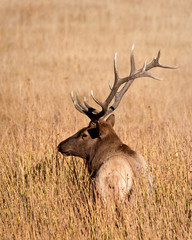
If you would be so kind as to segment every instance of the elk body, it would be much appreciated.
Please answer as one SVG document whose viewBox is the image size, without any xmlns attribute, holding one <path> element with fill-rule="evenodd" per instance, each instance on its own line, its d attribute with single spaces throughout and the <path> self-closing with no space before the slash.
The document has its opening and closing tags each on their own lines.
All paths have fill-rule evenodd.
<svg viewBox="0 0 192 240">
<path fill-rule="evenodd" d="M 74 135 L 59 144 L 58 149 L 62 154 L 67 155 L 77 156 L 82 158 L 85 160 L 85 164 L 88 166 L 88 170 L 91 175 L 95 180 L 95 187 L 98 194 L 104 199 L 114 196 L 114 197 L 118 197 L 123 200 L 127 194 L 129 194 L 132 188 L 134 178 L 139 179 L 141 178 L 142 174 L 147 175 L 149 185 L 152 186 L 152 180 L 149 173 L 148 169 L 147 164 L 143 157 L 134 151 L 130 149 L 127 145 L 123 144 L 122 142 L 115 132 L 113 128 L 115 121 L 115 117 L 113 114 L 108 117 L 106 121 L 100 119 L 97 123 L 90 122 L 89 126 L 80 130 Z"/>
<path fill-rule="evenodd" d="M 72 92 L 72 100 L 77 110 L 89 117 L 91 121 L 87 127 L 81 129 L 75 134 L 62 142 L 58 146 L 58 151 L 67 156 L 77 156 L 83 158 L 91 176 L 95 181 L 95 187 L 96 191 L 101 198 L 105 200 L 112 197 L 117 197 L 122 200 L 123 200 L 130 194 L 135 182 L 138 182 L 145 177 L 147 186 L 152 187 L 152 179 L 146 162 L 143 156 L 134 151 L 128 146 L 122 142 L 114 130 L 113 127 L 115 123 L 115 117 L 112 113 L 105 121 L 104 118 L 115 110 L 119 104 L 123 96 L 135 78 L 146 77 L 150 77 L 158 80 L 162 80 L 148 72 L 151 68 L 157 67 L 173 69 L 174 68 L 178 68 L 159 64 L 160 53 L 148 64 L 145 62 L 142 68 L 136 71 L 133 50 L 133 46 L 132 48 L 130 62 L 131 60 L 131 71 L 129 76 L 124 78 L 119 78 L 116 65 L 116 55 L 115 53 L 114 64 L 115 80 L 112 87 L 110 86 L 111 92 L 104 102 L 101 102 L 95 98 L 91 90 L 91 94 L 95 102 L 101 107 L 101 112 L 92 107 L 84 99 L 84 103 L 81 103 L 78 96 L 74 97 Z M 112 99 L 115 99 L 113 104 L 111 105 Z M 120 91 L 119 89 L 123 85 Z"/>
</svg>

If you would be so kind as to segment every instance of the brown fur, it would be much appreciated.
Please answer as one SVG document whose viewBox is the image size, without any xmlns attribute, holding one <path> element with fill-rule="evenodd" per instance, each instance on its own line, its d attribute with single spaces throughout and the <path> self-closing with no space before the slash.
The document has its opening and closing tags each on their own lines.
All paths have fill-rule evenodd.
<svg viewBox="0 0 192 240">
<path fill-rule="evenodd" d="M 114 196 L 124 200 L 125 198 L 130 192 L 133 186 L 133 182 L 142 178 L 143 174 L 147 176 L 149 184 L 152 185 L 152 182 L 150 174 L 148 170 L 147 164 L 143 157 L 124 144 L 122 142 L 115 132 L 113 128 L 115 121 L 115 117 L 113 114 L 108 117 L 106 121 L 100 119 L 97 123 L 90 122 L 89 126 L 80 130 L 74 135 L 59 144 L 58 149 L 62 154 L 67 155 L 77 156 L 83 158 L 85 162 L 88 167 L 88 171 L 95 180 L 96 189 L 99 195 L 104 199 Z"/>
</svg>

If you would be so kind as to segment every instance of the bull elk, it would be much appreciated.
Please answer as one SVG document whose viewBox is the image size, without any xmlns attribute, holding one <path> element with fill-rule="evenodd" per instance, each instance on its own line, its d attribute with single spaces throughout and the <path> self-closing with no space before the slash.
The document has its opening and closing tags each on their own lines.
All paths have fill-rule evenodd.
<svg viewBox="0 0 192 240">
<path fill-rule="evenodd" d="M 61 142 L 58 146 L 58 151 L 67 156 L 77 156 L 84 159 L 86 165 L 91 176 L 94 180 L 96 191 L 101 198 L 105 200 L 109 198 L 117 196 L 119 199 L 124 200 L 130 193 L 132 189 L 134 181 L 139 179 L 144 175 L 150 187 L 152 184 L 152 179 L 146 162 L 143 156 L 142 156 L 133 150 L 128 146 L 122 142 L 114 130 L 113 127 L 115 123 L 115 117 L 112 113 L 105 121 L 104 119 L 117 108 L 123 96 L 133 82 L 136 78 L 147 77 L 159 80 L 162 80 L 148 72 L 151 69 L 157 67 L 171 69 L 177 68 L 177 66 L 170 66 L 159 64 L 160 54 L 160 50 L 157 55 L 149 64 L 145 60 L 143 67 L 137 70 L 135 66 L 134 54 L 133 53 L 134 45 L 132 46 L 130 58 L 131 70 L 129 76 L 122 78 L 119 77 L 116 64 L 116 52 L 114 59 L 114 69 L 115 79 L 112 87 L 109 83 L 109 86 L 111 91 L 104 102 L 99 101 L 94 95 L 92 90 L 91 95 L 94 101 L 101 107 L 100 111 L 92 107 L 87 103 L 84 97 L 84 104 L 79 100 L 78 96 L 74 96 L 73 92 L 71 93 L 73 104 L 78 111 L 88 116 L 91 120 L 88 126 L 80 130 L 72 136 Z M 114 100 L 113 105 L 111 102 Z"/>
</svg>

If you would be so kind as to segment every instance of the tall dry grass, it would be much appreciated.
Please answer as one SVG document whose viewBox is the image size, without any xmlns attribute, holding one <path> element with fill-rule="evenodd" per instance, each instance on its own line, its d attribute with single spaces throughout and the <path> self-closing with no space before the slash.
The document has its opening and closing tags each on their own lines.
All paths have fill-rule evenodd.
<svg viewBox="0 0 192 240">
<path fill-rule="evenodd" d="M 0 239 L 192 239 L 191 217 L 192 213 L 192 105 L 192 65 L 191 48 L 192 28 L 191 1 L 166 0 L 158 1 L 121 1 L 77 1 L 73 0 L 31 1 L 26 0 L 12 1 L 1 0 L 0 5 L 0 175 Z M 88 119 L 77 112 L 72 105 L 69 94 L 71 90 L 79 91 L 80 96 L 89 96 L 90 89 L 94 89 L 97 97 L 103 100 L 108 92 L 108 80 L 113 80 L 113 53 L 118 50 L 118 65 L 120 76 L 129 74 L 129 59 L 130 47 L 134 41 L 137 66 L 141 66 L 146 58 L 150 60 L 160 47 L 162 51 L 161 63 L 181 66 L 178 70 L 153 70 L 155 74 L 165 79 L 162 83 L 151 79 L 139 79 L 133 84 L 116 111 L 116 129 L 122 140 L 134 149 L 143 154 L 149 164 L 154 180 L 155 193 L 150 197 L 143 188 L 142 194 L 137 196 L 133 204 L 117 205 L 111 203 L 106 206 L 92 202 L 92 183 L 81 159 L 63 157 L 57 153 L 56 147 L 58 143 L 88 123 Z"/>
</svg>

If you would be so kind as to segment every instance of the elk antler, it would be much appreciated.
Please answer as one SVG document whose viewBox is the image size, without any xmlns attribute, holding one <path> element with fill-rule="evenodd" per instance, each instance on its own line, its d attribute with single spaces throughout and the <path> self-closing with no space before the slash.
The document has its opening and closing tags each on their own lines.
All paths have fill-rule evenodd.
<svg viewBox="0 0 192 240">
<path fill-rule="evenodd" d="M 115 78 L 113 86 L 109 85 L 109 86 L 111 90 L 108 96 L 104 102 L 100 102 L 94 95 L 92 89 L 91 91 L 91 95 L 94 101 L 101 107 L 101 111 L 99 111 L 92 107 L 86 102 L 86 98 L 84 96 L 84 103 L 81 103 L 77 95 L 76 96 L 76 101 L 73 92 L 71 92 L 72 102 L 73 100 L 74 105 L 78 111 L 88 116 L 91 120 L 92 121 L 96 121 L 107 116 L 117 108 L 123 96 L 133 82 L 136 78 L 147 77 L 149 77 L 157 80 L 161 80 L 163 79 L 159 78 L 148 72 L 151 69 L 155 67 L 165 68 L 170 69 L 174 69 L 178 68 L 178 66 L 174 66 L 162 65 L 159 63 L 160 55 L 160 51 L 158 52 L 157 57 L 154 57 L 152 61 L 148 64 L 147 65 L 147 61 L 145 61 L 143 67 L 138 70 L 136 70 L 135 66 L 134 53 L 133 55 L 134 46 L 133 44 L 131 51 L 131 55 L 130 58 L 131 68 L 130 75 L 126 77 L 122 78 L 119 77 L 116 64 L 116 59 L 117 53 L 115 53 L 114 60 L 114 68 Z M 116 99 L 115 100 L 113 104 L 109 107 L 110 104 L 113 99 L 114 98 Z M 125 84 L 119 92 L 118 90 L 122 84 Z"/>
</svg>

